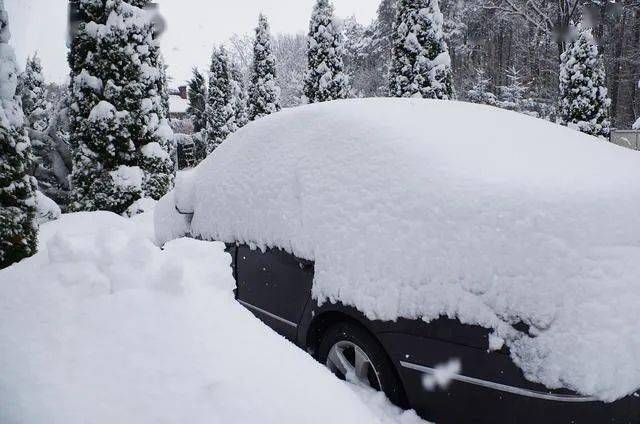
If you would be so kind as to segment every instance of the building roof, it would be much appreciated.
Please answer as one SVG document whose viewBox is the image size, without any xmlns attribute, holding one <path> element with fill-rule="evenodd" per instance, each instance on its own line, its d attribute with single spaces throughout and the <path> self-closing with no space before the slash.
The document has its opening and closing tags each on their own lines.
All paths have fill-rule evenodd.
<svg viewBox="0 0 640 424">
<path fill-rule="evenodd" d="M 181 97 L 177 95 L 169 95 L 169 110 L 171 114 L 182 114 L 186 113 L 188 106 L 188 100 Z"/>
</svg>

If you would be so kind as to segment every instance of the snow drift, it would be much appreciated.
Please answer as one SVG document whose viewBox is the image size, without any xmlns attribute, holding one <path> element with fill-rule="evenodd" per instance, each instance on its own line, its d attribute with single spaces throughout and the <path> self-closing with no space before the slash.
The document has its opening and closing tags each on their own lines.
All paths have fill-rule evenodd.
<svg viewBox="0 0 640 424">
<path fill-rule="evenodd" d="M 164 200 L 156 211 L 156 236 L 160 243 L 186 233 L 212 240 L 245 242 L 285 248 L 298 256 L 317 261 L 312 295 L 320 302 L 337 300 L 356 307 L 372 319 L 392 320 L 401 317 L 431 320 L 443 315 L 492 329 L 508 343 L 514 360 L 530 378 L 552 388 L 565 387 L 609 401 L 625 395 L 640 387 L 640 214 L 640 155 L 575 131 L 517 113 L 466 103 L 405 99 L 368 99 L 325 103 L 288 110 L 257 121 L 231 136 Z M 512 329 L 519 320 L 531 325 L 531 337 Z M 174 196 L 181 210 L 193 212 L 192 221 L 174 210 Z"/>
<path fill-rule="evenodd" d="M 110 213 L 101 212 L 66 215 L 41 227 L 39 254 L 0 272 L 0 422 L 4 424 L 59 423 L 237 423 L 392 423 L 415 424 L 422 422 L 412 411 L 405 412 L 391 405 L 382 395 L 341 382 L 320 364 L 265 326 L 234 300 L 231 261 L 222 244 L 183 239 L 172 241 L 162 251 L 153 244 L 145 214 L 129 220 Z"/>
</svg>

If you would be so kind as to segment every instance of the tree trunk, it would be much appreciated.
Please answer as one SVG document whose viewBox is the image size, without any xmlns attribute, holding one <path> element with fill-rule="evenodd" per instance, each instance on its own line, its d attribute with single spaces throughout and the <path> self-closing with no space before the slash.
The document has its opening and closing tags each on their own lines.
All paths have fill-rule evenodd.
<svg viewBox="0 0 640 424">
<path fill-rule="evenodd" d="M 622 55 L 625 36 L 627 15 L 625 10 L 622 14 L 621 21 L 616 39 L 617 41 L 614 50 L 614 55 L 612 59 L 613 65 L 613 71 L 610 78 L 611 94 L 611 109 L 612 123 L 615 128 L 617 124 L 619 93 L 621 68 L 622 64 Z"/>
</svg>

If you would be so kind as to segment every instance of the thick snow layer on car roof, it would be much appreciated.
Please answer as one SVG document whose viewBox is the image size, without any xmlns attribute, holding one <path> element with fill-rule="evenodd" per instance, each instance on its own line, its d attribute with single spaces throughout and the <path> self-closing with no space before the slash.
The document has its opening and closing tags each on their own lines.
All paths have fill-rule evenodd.
<svg viewBox="0 0 640 424">
<path fill-rule="evenodd" d="M 177 222 L 174 228 L 155 227 L 159 243 L 188 231 L 194 236 L 217 240 L 253 243 L 262 248 L 277 246 L 316 262 L 313 294 L 320 302 L 337 300 L 356 307 L 371 318 L 390 320 L 400 317 L 432 319 L 444 315 L 491 328 L 510 345 L 512 357 L 529 378 L 552 387 L 565 387 L 606 400 L 616 399 L 640 387 L 640 214 L 640 155 L 578 132 L 520 114 L 474 104 L 410 99 L 369 99 L 324 103 L 287 110 L 260 120 L 235 133 L 177 187 L 182 208 L 194 211 L 190 228 L 187 217 L 170 218 L 174 211 L 170 197 L 157 210 L 157 223 Z M 520 320 L 532 326 L 532 338 L 512 329 L 512 325 Z"/>
</svg>

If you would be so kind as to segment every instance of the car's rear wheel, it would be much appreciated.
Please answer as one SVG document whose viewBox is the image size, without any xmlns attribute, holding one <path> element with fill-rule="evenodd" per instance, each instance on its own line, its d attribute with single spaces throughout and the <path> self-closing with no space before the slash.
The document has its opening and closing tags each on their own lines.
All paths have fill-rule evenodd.
<svg viewBox="0 0 640 424">
<path fill-rule="evenodd" d="M 380 344 L 373 336 L 360 326 L 349 322 L 341 322 L 328 328 L 322 337 L 318 352 L 318 360 L 339 378 L 358 385 L 369 387 L 378 391 L 383 391 L 394 404 L 405 407 L 406 403 L 403 389 L 400 381 L 391 362 Z"/>
</svg>

